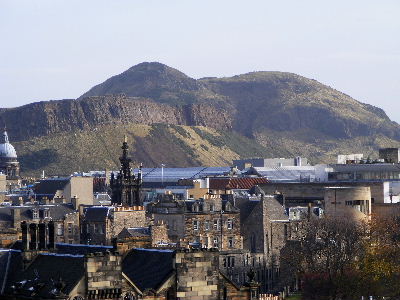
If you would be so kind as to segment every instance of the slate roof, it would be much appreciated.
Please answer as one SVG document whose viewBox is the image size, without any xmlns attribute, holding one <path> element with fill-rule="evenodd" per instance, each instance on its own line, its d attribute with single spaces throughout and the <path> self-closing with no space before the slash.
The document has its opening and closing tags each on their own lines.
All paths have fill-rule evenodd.
<svg viewBox="0 0 400 300">
<path fill-rule="evenodd" d="M 96 207 L 91 207 L 85 208 L 84 213 L 84 217 L 85 221 L 90 222 L 100 222 L 105 221 L 106 218 L 110 216 L 110 213 L 112 209 L 111 207 L 95 206 Z"/>
<path fill-rule="evenodd" d="M 229 189 L 250 189 L 254 186 L 256 185 L 268 183 L 268 181 L 266 178 L 256 177 L 237 177 L 232 178 L 210 178 L 209 181 L 209 188 L 212 189 L 220 190 Z"/>
<path fill-rule="evenodd" d="M 86 255 L 86 254 L 99 252 L 104 253 L 109 251 L 113 251 L 113 247 L 111 246 L 96 245 L 74 244 L 60 243 L 56 243 L 57 254 L 61 254 L 82 255 Z"/>
<path fill-rule="evenodd" d="M 133 237 L 150 237 L 151 235 L 150 228 L 148 227 L 139 227 L 135 228 L 123 228 L 116 238 L 121 239 L 123 239 Z"/>
<path fill-rule="evenodd" d="M 34 260 L 20 276 L 18 280 L 16 292 L 21 296 L 31 296 L 35 291 L 38 296 L 46 299 L 50 299 L 54 298 L 54 288 L 53 281 L 56 281 L 60 279 L 64 282 L 65 286 L 62 290 L 64 294 L 68 295 L 82 278 L 85 274 L 84 261 L 84 255 L 79 255 L 75 256 L 62 254 L 51 254 L 39 254 Z"/>
<path fill-rule="evenodd" d="M 66 177 L 62 177 L 64 178 L 51 178 L 42 180 L 34 186 L 33 190 L 35 194 L 44 196 L 48 196 L 51 198 L 57 191 L 58 190 L 63 190 L 70 180 L 70 178 Z"/>
<path fill-rule="evenodd" d="M 127 254 L 122 263 L 122 271 L 142 292 L 147 289 L 157 290 L 164 281 L 170 277 L 174 270 L 173 265 L 174 251 L 170 250 L 146 249 L 138 249 L 140 248 L 132 250 Z"/>
<path fill-rule="evenodd" d="M 2 221 L 13 222 L 12 214 L 12 210 L 19 209 L 21 217 L 21 221 L 27 220 L 32 220 L 32 209 L 36 208 L 40 210 L 47 209 L 49 210 L 49 215 L 52 220 L 62 220 L 66 214 L 75 212 L 72 204 L 68 203 L 69 204 L 60 204 L 38 205 L 11 206 L 0 207 L 0 222 Z"/>
<path fill-rule="evenodd" d="M 16 250 L 8 249 L 0 249 L 0 296 L 6 292 L 7 292 L 8 288 L 16 279 L 18 271 L 22 270 L 22 259 L 21 252 Z"/>
</svg>

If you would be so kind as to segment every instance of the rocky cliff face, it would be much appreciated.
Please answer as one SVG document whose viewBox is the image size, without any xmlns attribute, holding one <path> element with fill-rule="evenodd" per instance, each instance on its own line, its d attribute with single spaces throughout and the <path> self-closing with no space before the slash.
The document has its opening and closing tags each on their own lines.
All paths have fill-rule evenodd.
<svg viewBox="0 0 400 300">
<path fill-rule="evenodd" d="M 230 130 L 232 126 L 228 110 L 203 103 L 196 103 L 178 106 L 158 103 L 150 99 L 129 97 L 123 95 L 90 97 L 77 100 L 66 100 L 42 102 L 35 103 L 16 108 L 0 111 L 0 117 L 6 124 L 14 141 L 22 141 L 34 137 L 63 132 L 68 132 L 79 129 L 84 130 L 90 130 L 102 125 L 117 124 L 139 124 L 148 125 L 160 123 L 166 124 L 202 126 L 225 130 Z"/>
</svg>

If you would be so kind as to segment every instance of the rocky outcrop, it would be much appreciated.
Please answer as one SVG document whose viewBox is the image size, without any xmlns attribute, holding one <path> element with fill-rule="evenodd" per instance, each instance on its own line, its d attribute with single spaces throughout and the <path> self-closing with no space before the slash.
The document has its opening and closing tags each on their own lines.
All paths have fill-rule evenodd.
<svg viewBox="0 0 400 300">
<path fill-rule="evenodd" d="M 207 104 L 170 105 L 156 102 L 149 99 L 128 97 L 122 95 L 108 96 L 90 97 L 77 100 L 66 100 L 42 102 L 35 103 L 16 108 L 0 111 L 0 118 L 6 123 L 13 140 L 18 141 L 26 140 L 33 137 L 56 133 L 72 131 L 77 129 L 86 130 L 94 129 L 98 126 L 114 124 L 140 124 L 149 125 L 158 123 L 180 125 L 205 126 L 225 130 L 231 130 L 231 119 L 227 110 Z"/>
</svg>

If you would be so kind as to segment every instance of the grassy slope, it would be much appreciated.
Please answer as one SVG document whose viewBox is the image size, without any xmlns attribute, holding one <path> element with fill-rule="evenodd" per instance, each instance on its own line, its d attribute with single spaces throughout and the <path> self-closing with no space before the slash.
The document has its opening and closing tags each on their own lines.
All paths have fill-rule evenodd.
<svg viewBox="0 0 400 300">
<path fill-rule="evenodd" d="M 232 160 L 240 157 L 259 156 L 267 155 L 268 151 L 263 147 L 246 138 L 233 133 L 221 132 L 204 127 L 172 126 L 162 124 L 150 125 L 103 126 L 91 131 L 77 131 L 69 133 L 57 134 L 36 138 L 26 141 L 14 143 L 21 163 L 21 168 L 24 175 L 38 176 L 42 170 L 49 174 L 68 174 L 74 171 L 100 170 L 105 168 L 112 169 L 118 169 L 118 158 L 121 152 L 120 148 L 124 134 L 128 136 L 131 154 L 136 166 L 141 162 L 147 167 L 159 166 L 163 162 L 169 167 L 205 165 L 210 166 L 229 165 Z"/>
<path fill-rule="evenodd" d="M 120 146 L 124 135 L 127 135 L 133 160 L 136 167 L 141 161 L 145 167 L 154 167 L 164 163 L 169 167 L 208 166 L 215 166 L 230 165 L 233 159 L 252 157 L 292 157 L 296 155 L 302 155 L 310 158 L 313 163 L 324 162 L 334 162 L 338 153 L 363 153 L 372 158 L 376 157 L 376 148 L 397 145 L 399 143 L 384 136 L 360 137 L 352 139 L 334 140 L 318 139 L 311 143 L 307 143 L 296 140 L 288 133 L 268 131 L 260 138 L 262 144 L 233 132 L 225 132 L 199 126 L 194 127 L 158 124 L 152 126 L 136 125 L 103 126 L 91 131 L 77 131 L 69 133 L 52 135 L 15 143 L 24 176 L 38 176 L 43 169 L 48 174 L 69 174 L 75 171 L 82 171 L 106 169 L 118 169 L 118 158 L 121 152 Z"/>
</svg>

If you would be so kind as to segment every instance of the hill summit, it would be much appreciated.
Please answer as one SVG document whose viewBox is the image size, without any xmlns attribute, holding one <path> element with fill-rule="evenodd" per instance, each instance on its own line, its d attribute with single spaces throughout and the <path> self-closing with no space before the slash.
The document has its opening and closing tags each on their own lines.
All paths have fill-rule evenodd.
<svg viewBox="0 0 400 300">
<path fill-rule="evenodd" d="M 308 156 L 312 162 L 332 162 L 336 154 L 347 152 L 363 152 L 368 155 L 383 146 L 399 146 L 400 136 L 400 126 L 389 119 L 382 109 L 355 100 L 347 95 L 318 82 L 292 73 L 276 72 L 253 72 L 231 77 L 194 79 L 175 69 L 157 62 L 145 62 L 132 67 L 121 74 L 112 77 L 92 88 L 76 100 L 44 101 L 10 109 L 0 109 L 0 116 L 7 124 L 9 133 L 20 155 L 25 170 L 29 173 L 46 168 L 59 174 L 58 169 L 65 173 L 79 169 L 117 168 L 115 157 L 119 155 L 117 138 L 128 132 L 132 138 L 132 157 L 150 167 L 165 163 L 170 166 L 208 165 L 229 164 L 231 159 L 249 156 Z M 70 158 L 71 148 L 75 153 Z"/>
</svg>

